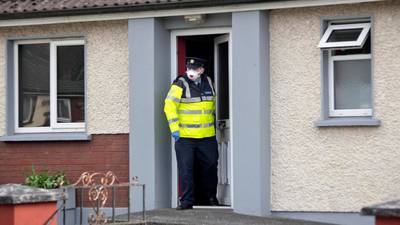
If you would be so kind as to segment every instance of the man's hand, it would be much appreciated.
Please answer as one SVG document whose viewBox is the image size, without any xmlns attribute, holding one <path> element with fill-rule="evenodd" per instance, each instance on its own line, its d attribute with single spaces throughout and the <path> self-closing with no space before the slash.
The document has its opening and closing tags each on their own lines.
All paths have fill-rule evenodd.
<svg viewBox="0 0 400 225">
<path fill-rule="evenodd" d="M 180 132 L 178 131 L 176 131 L 171 134 L 175 141 L 178 141 L 180 137 Z"/>
</svg>

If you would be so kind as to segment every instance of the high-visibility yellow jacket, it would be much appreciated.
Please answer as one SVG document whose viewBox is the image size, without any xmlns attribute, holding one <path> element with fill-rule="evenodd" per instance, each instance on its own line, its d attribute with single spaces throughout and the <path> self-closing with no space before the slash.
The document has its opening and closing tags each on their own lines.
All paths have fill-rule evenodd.
<svg viewBox="0 0 400 225">
<path fill-rule="evenodd" d="M 180 131 L 180 137 L 191 138 L 202 138 L 215 136 L 215 128 L 214 124 L 215 120 L 215 92 L 210 78 L 202 74 L 200 86 L 198 86 L 192 81 L 185 76 L 179 77 L 173 82 L 165 100 L 164 112 L 165 112 L 169 125 L 171 133 L 176 131 Z"/>
</svg>

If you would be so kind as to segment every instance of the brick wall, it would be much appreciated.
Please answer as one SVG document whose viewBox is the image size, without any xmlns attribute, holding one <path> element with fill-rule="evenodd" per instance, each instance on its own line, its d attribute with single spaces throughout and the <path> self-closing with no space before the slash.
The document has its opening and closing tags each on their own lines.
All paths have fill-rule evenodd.
<svg viewBox="0 0 400 225">
<path fill-rule="evenodd" d="M 121 181 L 128 182 L 129 166 L 129 134 L 117 134 L 115 135 L 92 135 L 92 141 L 73 141 L 51 142 L 0 142 L 0 184 L 7 183 L 20 183 L 24 182 L 24 171 L 30 172 L 31 166 L 35 165 L 38 170 L 42 169 L 59 170 L 65 171 L 71 182 L 75 182 L 83 171 L 94 171 L 105 172 L 110 170 L 114 172 Z"/>
<path fill-rule="evenodd" d="M 113 171 L 121 182 L 127 182 L 129 175 L 129 134 L 117 134 L 113 135 L 92 135 L 92 141 L 74 141 L 52 142 L 0 142 L 0 184 L 9 183 L 24 183 L 24 173 L 30 173 L 32 164 L 39 170 L 47 169 L 51 171 L 61 170 L 65 172 L 71 183 L 75 182 L 79 178 L 80 174 L 86 171 L 93 171 L 100 172 Z"/>
<path fill-rule="evenodd" d="M 65 171 L 71 182 L 76 181 L 82 172 L 89 171 L 94 171 L 105 172 L 109 170 L 113 171 L 121 181 L 128 181 L 129 165 L 129 138 L 128 134 L 120 134 L 116 135 L 92 135 L 92 141 L 77 141 L 55 142 L 0 142 L 0 184 L 7 183 L 20 183 L 24 182 L 24 170 L 30 172 L 31 166 L 35 165 L 37 169 L 61 170 Z"/>
</svg>

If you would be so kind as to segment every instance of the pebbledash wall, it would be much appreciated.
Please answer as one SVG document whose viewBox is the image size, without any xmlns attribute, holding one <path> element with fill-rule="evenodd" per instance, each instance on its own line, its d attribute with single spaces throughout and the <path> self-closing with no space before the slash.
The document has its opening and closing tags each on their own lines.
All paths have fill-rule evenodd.
<svg viewBox="0 0 400 225">
<path fill-rule="evenodd" d="M 389 1 L 389 2 L 277 10 L 272 10 L 270 16 L 271 83 L 272 145 L 272 211 L 360 212 L 361 207 L 374 203 L 399 198 L 400 180 L 400 154 L 399 121 L 400 93 L 400 65 L 399 61 L 400 43 L 400 1 Z M 382 122 L 378 127 L 332 127 L 318 128 L 313 123 L 321 119 L 321 51 L 317 47 L 321 35 L 321 23 L 324 18 L 360 17 L 361 16 L 371 16 L 373 28 L 372 33 L 372 76 L 374 117 Z"/>
<path fill-rule="evenodd" d="M 92 135 L 90 141 L 64 141 L 14 142 L 0 142 L 0 183 L 20 183 L 24 181 L 24 171 L 29 171 L 32 165 L 36 165 L 39 169 L 64 170 L 72 181 L 76 180 L 83 171 L 99 171 L 104 172 L 108 170 L 114 171 L 121 181 L 127 181 L 129 174 L 129 115 L 128 96 L 129 80 L 128 73 L 127 20 L 119 20 L 117 21 L 72 23 L 63 24 L 28 26 L 0 28 L 0 69 L 0 91 L 0 135 L 4 135 L 6 130 L 6 105 L 5 69 L 6 58 L 5 51 L 7 38 L 42 38 L 58 36 L 82 36 L 86 42 L 86 93 L 87 133 Z"/>
</svg>

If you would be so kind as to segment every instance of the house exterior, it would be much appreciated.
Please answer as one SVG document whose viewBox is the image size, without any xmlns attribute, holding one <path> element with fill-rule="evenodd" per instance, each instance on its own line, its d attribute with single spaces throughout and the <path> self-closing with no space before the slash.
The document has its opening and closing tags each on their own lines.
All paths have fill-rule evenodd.
<svg viewBox="0 0 400 225">
<path fill-rule="evenodd" d="M 33 164 L 53 170 L 64 170 L 73 181 L 84 171 L 114 171 L 123 182 L 136 175 L 147 187 L 146 203 L 149 208 L 175 207 L 179 196 L 175 157 L 163 108 L 163 101 L 172 80 L 183 71 L 182 62 L 188 53 L 200 52 L 199 43 L 216 51 L 207 53 L 212 59 L 210 68 L 221 91 L 221 122 L 225 127 L 221 131 L 226 132 L 225 151 L 220 155 L 225 161 L 220 172 L 228 204 L 235 212 L 263 216 L 276 216 L 345 224 L 374 224 L 374 218 L 359 215 L 360 209 L 366 205 L 399 198 L 400 177 L 398 114 L 400 92 L 398 88 L 400 67 L 397 53 L 400 49 L 400 2 L 393 0 L 323 0 L 245 1 L 238 0 L 216 1 L 199 0 L 141 1 L 72 1 L 16 1 L 0 2 L 0 96 L 0 183 L 23 182 L 23 172 Z"/>
</svg>

